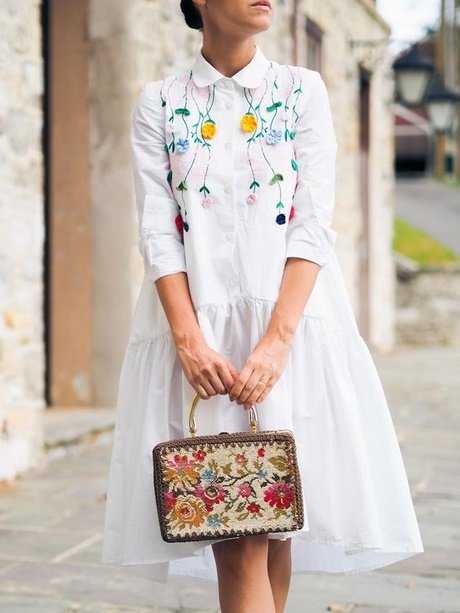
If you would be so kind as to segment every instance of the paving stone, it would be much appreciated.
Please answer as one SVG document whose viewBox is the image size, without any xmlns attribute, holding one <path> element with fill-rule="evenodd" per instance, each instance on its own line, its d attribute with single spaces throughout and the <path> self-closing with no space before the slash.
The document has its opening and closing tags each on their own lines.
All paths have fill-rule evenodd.
<svg viewBox="0 0 460 613">
<path fill-rule="evenodd" d="M 38 599 L 35 597 L 15 596 L 11 596 L 0 594 L 0 610 L 4 613 L 69 613 L 77 609 L 72 608 L 72 603 L 57 600 L 43 599 Z"/>
<path fill-rule="evenodd" d="M 47 469 L 31 473 L 0 494 L 0 612 L 48 613 L 78 611 L 84 613 L 176 613 L 190 607 L 197 613 L 211 613 L 218 610 L 216 584 L 174 577 L 165 585 L 152 583 L 117 568 L 100 564 L 100 549 L 110 452 L 110 444 L 99 444 L 49 464 Z M 418 349 L 379 357 L 378 367 L 386 389 L 390 382 L 393 419 L 398 433 L 426 552 L 375 571 L 346 576 L 306 575 L 294 577 L 286 613 L 320 613 L 336 602 L 352 613 L 460 613 L 460 486 L 458 476 L 460 469 L 460 383 L 454 366 L 460 355 L 444 350 L 431 351 Z M 438 359 L 439 370 L 431 368 Z M 450 392 L 444 391 L 450 380 Z"/>
</svg>

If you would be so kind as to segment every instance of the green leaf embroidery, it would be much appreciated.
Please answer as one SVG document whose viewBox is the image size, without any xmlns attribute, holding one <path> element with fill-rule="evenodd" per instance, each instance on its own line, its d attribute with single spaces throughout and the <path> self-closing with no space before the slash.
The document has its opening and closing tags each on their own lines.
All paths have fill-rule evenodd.
<svg viewBox="0 0 460 613">
<path fill-rule="evenodd" d="M 295 136 L 295 132 L 290 132 L 290 136 L 291 140 L 294 140 Z"/>
<path fill-rule="evenodd" d="M 276 183 L 284 180 L 284 179 L 283 175 L 279 174 L 275 174 L 268 184 L 273 185 Z"/>
<path fill-rule="evenodd" d="M 298 170 L 298 166 L 295 160 L 293 159 L 291 159 L 291 165 L 294 171 L 297 171 Z"/>
<path fill-rule="evenodd" d="M 165 143 L 164 145 L 164 149 L 166 153 L 169 153 L 169 149 L 167 144 Z"/>
<path fill-rule="evenodd" d="M 170 186 L 172 185 L 172 179 L 173 175 L 172 170 L 169 170 L 167 177 L 167 180 Z"/>
<path fill-rule="evenodd" d="M 281 106 L 282 106 L 282 102 L 278 102 L 280 101 L 276 102 L 266 108 L 267 111 L 270 112 L 274 111 Z"/>
<path fill-rule="evenodd" d="M 174 110 L 177 115 L 183 115 L 188 116 L 190 115 L 190 111 L 188 109 L 184 108 L 179 108 Z"/>
<path fill-rule="evenodd" d="M 186 191 L 187 189 L 186 181 L 184 180 L 176 187 L 177 191 Z"/>
<path fill-rule="evenodd" d="M 279 202 L 276 206 L 277 210 L 278 209 L 284 208 L 284 206 L 282 202 Z"/>
<path fill-rule="evenodd" d="M 210 194 L 210 191 L 204 184 L 200 189 L 199 191 L 204 193 L 206 196 L 206 194 Z"/>
<path fill-rule="evenodd" d="M 255 179 L 251 184 L 249 188 L 250 189 L 252 189 L 256 187 L 260 187 L 260 185 Z"/>
<path fill-rule="evenodd" d="M 162 100 L 162 107 L 165 107 L 166 106 L 166 102 L 163 98 Z"/>
<path fill-rule="evenodd" d="M 271 465 L 272 463 L 274 467 L 283 472 L 287 471 L 289 469 L 289 465 L 287 461 L 286 462 L 286 457 L 281 455 L 278 455 L 273 458 L 269 458 L 269 461 Z"/>
<path fill-rule="evenodd" d="M 172 141 L 169 146 L 169 149 L 173 154 L 175 150 L 175 143 L 176 142 Z"/>
</svg>

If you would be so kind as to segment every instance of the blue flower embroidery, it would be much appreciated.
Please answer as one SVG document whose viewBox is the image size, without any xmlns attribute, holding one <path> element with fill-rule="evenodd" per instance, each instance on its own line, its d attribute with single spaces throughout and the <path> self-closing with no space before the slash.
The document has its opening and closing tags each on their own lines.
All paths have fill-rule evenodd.
<svg viewBox="0 0 460 613">
<path fill-rule="evenodd" d="M 213 472 L 213 471 L 209 469 L 205 469 L 201 475 L 201 477 L 202 481 L 207 482 L 214 482 L 217 478 L 217 477 Z"/>
<path fill-rule="evenodd" d="M 272 129 L 269 133 L 266 138 L 266 141 L 268 145 L 275 145 L 279 143 L 281 141 L 282 137 L 282 133 L 280 130 Z"/>
<path fill-rule="evenodd" d="M 183 228 L 187 233 L 189 230 L 189 226 L 188 222 L 185 222 L 184 220 L 183 224 Z"/>
<path fill-rule="evenodd" d="M 180 154 L 181 154 L 185 153 L 188 149 L 190 144 L 188 139 L 186 138 L 184 139 L 179 139 L 176 143 L 176 152 Z"/>
<path fill-rule="evenodd" d="M 283 214 L 279 214 L 276 218 L 276 223 L 279 225 L 284 225 L 286 222 L 286 216 Z"/>
<path fill-rule="evenodd" d="M 207 521 L 208 526 L 211 528 L 217 529 L 221 527 L 222 523 L 221 519 L 220 518 L 217 514 L 212 515 L 208 516 Z"/>
<path fill-rule="evenodd" d="M 259 478 L 263 478 L 267 476 L 267 471 L 265 471 L 261 469 L 261 470 L 258 471 L 258 476 Z"/>
</svg>

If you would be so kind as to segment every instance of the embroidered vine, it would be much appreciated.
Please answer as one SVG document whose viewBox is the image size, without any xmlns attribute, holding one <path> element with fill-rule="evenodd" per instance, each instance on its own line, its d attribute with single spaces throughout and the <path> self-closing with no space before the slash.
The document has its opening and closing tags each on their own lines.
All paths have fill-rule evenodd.
<svg viewBox="0 0 460 613">
<path fill-rule="evenodd" d="M 258 202 L 262 183 L 266 181 L 269 187 L 276 189 L 275 222 L 279 225 L 285 225 L 294 215 L 294 209 L 286 204 L 285 183 L 286 168 L 284 154 L 285 150 L 280 144 L 294 141 L 299 118 L 298 105 L 303 92 L 301 73 L 290 67 L 283 67 L 284 75 L 271 62 L 260 88 L 243 88 L 247 108 L 240 120 L 240 128 L 247 136 L 246 154 L 250 173 L 249 192 L 245 200 L 251 207 Z M 177 230 L 188 232 L 190 228 L 187 208 L 188 196 L 187 192 L 191 189 L 190 176 L 200 154 L 197 188 L 202 197 L 201 204 L 206 210 L 213 204 L 208 179 L 212 158 L 212 142 L 218 132 L 218 127 L 214 117 L 216 98 L 216 84 L 208 86 L 207 91 L 196 87 L 191 70 L 186 76 L 164 81 L 160 91 L 161 105 L 167 108 L 169 115 L 166 125 L 166 139 L 164 148 L 168 155 L 183 156 L 183 164 L 173 165 L 168 171 L 167 180 L 171 190 L 177 194 L 180 223 L 176 218 Z M 296 158 L 292 156 L 290 166 L 295 173 L 299 170 Z M 172 101 L 172 88 L 176 85 L 177 100 Z M 264 164 L 271 173 L 265 179 Z"/>
</svg>

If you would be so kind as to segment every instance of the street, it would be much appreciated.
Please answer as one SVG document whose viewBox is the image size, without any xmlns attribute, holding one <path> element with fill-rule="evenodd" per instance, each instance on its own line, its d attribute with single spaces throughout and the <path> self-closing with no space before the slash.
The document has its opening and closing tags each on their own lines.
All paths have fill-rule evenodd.
<svg viewBox="0 0 460 613">
<path fill-rule="evenodd" d="M 329 609 L 341 613 L 458 613 L 460 609 L 460 420 L 460 380 L 458 376 L 460 352 L 457 348 L 401 348 L 389 355 L 376 357 L 376 362 L 386 390 L 407 470 L 426 553 L 376 571 L 345 576 L 313 575 L 294 576 L 287 613 L 320 613 Z M 164 585 L 154 584 L 103 564 L 99 560 L 107 474 L 110 450 L 110 434 L 105 434 L 81 453 L 75 453 L 53 462 L 44 470 L 30 474 L 0 492 L 0 610 L 4 613 L 61 613 L 73 611 L 84 613 L 156 612 L 163 613 L 191 609 L 197 611 L 217 611 L 216 586 L 191 580 L 175 579 Z"/>
<path fill-rule="evenodd" d="M 428 234 L 446 246 L 456 254 L 460 256 L 460 188 L 443 184 L 432 178 L 399 178 L 396 183 L 395 198 L 395 213 L 405 221 Z"/>
</svg>

